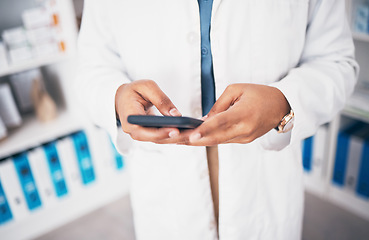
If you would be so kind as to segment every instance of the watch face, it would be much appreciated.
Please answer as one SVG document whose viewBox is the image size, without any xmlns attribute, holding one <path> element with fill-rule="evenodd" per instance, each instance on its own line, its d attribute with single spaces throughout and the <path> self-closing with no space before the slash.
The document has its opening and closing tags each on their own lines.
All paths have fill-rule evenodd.
<svg viewBox="0 0 369 240">
<path fill-rule="evenodd" d="M 287 122 L 282 131 L 283 133 L 290 132 L 288 131 L 292 130 L 294 123 L 293 125 L 294 122 L 292 118 L 291 120 Z"/>
</svg>

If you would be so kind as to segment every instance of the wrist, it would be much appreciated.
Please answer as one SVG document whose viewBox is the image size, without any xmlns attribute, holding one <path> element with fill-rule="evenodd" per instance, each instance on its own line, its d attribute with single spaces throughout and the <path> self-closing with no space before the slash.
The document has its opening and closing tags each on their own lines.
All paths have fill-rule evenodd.
<svg viewBox="0 0 369 240">
<path fill-rule="evenodd" d="M 294 113 L 288 101 L 284 95 L 280 90 L 276 88 L 279 93 L 279 102 L 278 100 L 279 109 L 278 113 L 277 122 L 275 129 L 280 133 L 284 133 L 289 131 L 293 128 Z"/>
<path fill-rule="evenodd" d="M 291 109 L 291 107 L 288 101 L 282 92 L 277 88 L 275 88 L 275 89 L 277 93 L 277 101 L 275 102 L 279 103 L 277 105 L 276 118 L 276 127 L 286 115 L 290 113 Z"/>
<path fill-rule="evenodd" d="M 117 90 L 115 94 L 115 109 L 117 124 L 119 127 L 121 124 L 119 114 L 119 104 L 123 91 L 127 84 L 122 84 Z"/>
</svg>

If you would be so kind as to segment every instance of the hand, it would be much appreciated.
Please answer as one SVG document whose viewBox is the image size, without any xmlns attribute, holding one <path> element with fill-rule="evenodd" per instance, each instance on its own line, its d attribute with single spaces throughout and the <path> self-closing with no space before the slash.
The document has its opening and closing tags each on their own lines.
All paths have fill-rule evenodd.
<svg viewBox="0 0 369 240">
<path fill-rule="evenodd" d="M 180 112 L 179 112 L 169 98 L 163 93 L 155 82 L 151 80 L 139 80 L 128 84 L 124 84 L 118 88 L 115 98 L 115 105 L 116 111 L 120 119 L 123 131 L 129 134 L 133 139 L 141 141 L 159 142 L 170 138 L 179 134 L 179 130 L 175 128 L 147 128 L 136 125 L 130 124 L 126 121 L 129 115 L 146 115 L 150 114 L 150 110 L 153 105 L 165 116 L 181 116 Z"/>
<path fill-rule="evenodd" d="M 225 91 L 213 106 L 203 124 L 196 129 L 185 136 L 179 136 L 177 141 L 190 145 L 201 146 L 210 146 L 225 143 L 249 143 L 260 137 L 277 126 L 284 116 L 290 112 L 290 105 L 282 93 L 276 88 L 263 85 L 249 84 L 234 84 L 227 87 Z"/>
</svg>

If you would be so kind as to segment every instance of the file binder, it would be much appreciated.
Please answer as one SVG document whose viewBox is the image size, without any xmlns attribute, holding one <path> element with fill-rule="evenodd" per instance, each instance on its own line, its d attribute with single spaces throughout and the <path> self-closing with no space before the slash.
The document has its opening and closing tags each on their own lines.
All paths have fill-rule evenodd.
<svg viewBox="0 0 369 240">
<path fill-rule="evenodd" d="M 365 127 L 365 124 L 361 122 L 357 122 L 344 129 L 345 130 L 339 132 L 338 135 L 337 141 L 336 150 L 335 162 L 333 172 L 333 177 L 332 182 L 337 185 L 343 187 L 345 184 L 345 180 L 346 176 L 348 159 L 349 155 L 349 148 L 350 136 L 364 127 Z"/>
<path fill-rule="evenodd" d="M 21 184 L 22 190 L 26 200 L 27 205 L 30 210 L 34 210 L 40 207 L 41 205 L 41 201 L 35 181 L 28 161 L 27 154 L 24 152 L 14 156 L 13 160 L 18 176 L 19 181 Z"/>
<path fill-rule="evenodd" d="M 86 135 L 85 134 L 83 131 L 72 134 L 72 138 L 74 143 L 75 150 L 76 152 L 79 169 L 82 177 L 82 181 L 84 185 L 91 183 L 95 180 L 95 175 L 93 167 L 93 164 Z"/>
<path fill-rule="evenodd" d="M 365 126 L 365 127 L 358 129 L 350 135 L 348 155 L 348 160 L 346 173 L 345 180 L 345 188 L 351 192 L 355 192 L 357 187 L 358 178 L 359 174 L 360 164 L 362 157 L 363 149 L 365 140 L 365 136 L 367 135 L 369 130 L 368 126 Z"/>
<path fill-rule="evenodd" d="M 327 134 L 328 130 L 326 125 L 322 125 L 317 131 L 315 135 L 311 137 L 304 140 L 303 145 L 303 166 L 305 171 L 314 179 L 321 181 L 325 173 L 324 171 L 326 166 L 327 158 L 325 147 L 327 143 Z"/>
<path fill-rule="evenodd" d="M 363 197 L 368 198 L 369 198 L 369 138 L 367 138 L 364 144 L 363 150 L 362 152 L 361 159 L 360 170 L 358 178 L 358 182 L 356 190 L 357 194 Z"/>
<path fill-rule="evenodd" d="M 46 207 L 53 205 L 57 203 L 57 198 L 54 192 L 54 188 L 53 183 L 50 177 L 49 169 L 43 147 L 38 147 L 33 149 L 28 152 L 28 158 L 31 169 L 37 186 L 39 191 L 40 197 L 43 202 L 43 206 Z"/>
<path fill-rule="evenodd" d="M 312 175 L 317 179 L 322 179 L 325 173 L 324 171 L 326 166 L 327 160 L 326 148 L 327 144 L 328 129 L 326 125 L 324 125 L 319 128 L 314 137 L 313 152 L 313 170 Z"/>
<path fill-rule="evenodd" d="M 0 225 L 6 223 L 4 222 L 10 221 L 13 217 L 12 213 L 9 206 L 8 201 L 2 186 L 1 179 L 0 180 Z"/>
<path fill-rule="evenodd" d="M 313 136 L 304 140 L 303 145 L 303 167 L 305 171 L 310 172 L 312 169 L 312 164 L 313 160 L 312 157 L 313 148 L 314 136 Z"/>
<path fill-rule="evenodd" d="M 15 167 L 11 158 L 5 160 L 0 163 L 0 176 L 2 184 L 3 190 L 7 197 L 9 205 L 13 215 L 14 221 L 18 221 L 28 216 L 30 212 L 27 205 L 26 201 L 19 182 Z"/>
<path fill-rule="evenodd" d="M 49 143 L 48 143 L 43 146 L 46 156 L 51 178 L 53 183 L 56 194 L 59 198 L 67 194 L 68 193 L 67 186 L 65 180 L 63 171 L 61 166 L 59 157 L 55 144 L 55 142 L 51 142 Z"/>
<path fill-rule="evenodd" d="M 59 154 L 61 165 L 64 170 L 65 168 L 65 178 L 68 189 L 68 190 L 72 196 L 74 192 L 77 192 L 83 187 L 81 175 L 80 173 L 74 145 L 73 141 L 71 137 L 65 137 L 61 139 L 59 139 L 56 143 L 56 148 Z"/>
</svg>

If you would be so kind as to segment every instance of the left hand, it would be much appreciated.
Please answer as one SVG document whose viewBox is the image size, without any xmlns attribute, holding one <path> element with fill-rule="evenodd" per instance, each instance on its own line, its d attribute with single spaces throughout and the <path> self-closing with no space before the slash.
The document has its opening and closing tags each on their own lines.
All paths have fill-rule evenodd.
<svg viewBox="0 0 369 240">
<path fill-rule="evenodd" d="M 176 142 L 182 144 L 197 146 L 211 146 L 224 143 L 249 143 L 260 137 L 276 127 L 285 115 L 289 113 L 290 109 L 290 105 L 281 91 L 276 88 L 264 85 L 250 84 L 235 84 L 228 86 L 224 92 L 216 102 L 205 119 L 204 123 L 197 128 L 193 130 L 183 132 L 177 137 L 171 140 L 172 143 Z"/>
</svg>

